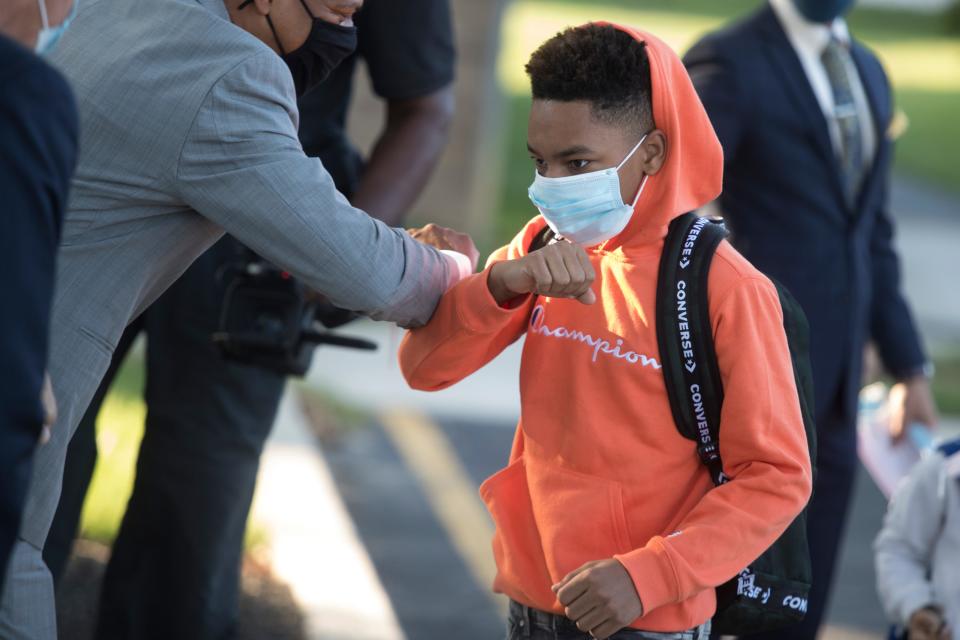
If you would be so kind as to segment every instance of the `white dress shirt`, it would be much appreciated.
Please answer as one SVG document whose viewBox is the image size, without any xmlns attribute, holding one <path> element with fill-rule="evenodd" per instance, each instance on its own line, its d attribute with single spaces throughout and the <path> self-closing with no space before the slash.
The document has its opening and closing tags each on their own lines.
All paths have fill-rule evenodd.
<svg viewBox="0 0 960 640">
<path fill-rule="evenodd" d="M 835 102 L 829 78 L 821 60 L 822 53 L 833 36 L 849 46 L 851 38 L 845 20 L 840 16 L 830 24 L 809 22 L 799 11 L 791 0 L 768 0 L 800 60 L 810 85 L 825 116 L 834 149 L 838 156 L 842 153 L 840 127 L 835 112 Z M 872 160 L 877 148 L 876 130 L 870 106 L 856 67 L 850 59 L 848 69 L 860 124 L 863 147 L 863 157 L 868 166 Z"/>
</svg>

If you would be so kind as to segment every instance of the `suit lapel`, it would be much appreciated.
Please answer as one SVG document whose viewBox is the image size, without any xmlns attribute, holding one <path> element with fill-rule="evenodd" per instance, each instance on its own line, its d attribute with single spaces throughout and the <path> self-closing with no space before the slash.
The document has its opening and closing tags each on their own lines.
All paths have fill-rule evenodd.
<svg viewBox="0 0 960 640">
<path fill-rule="evenodd" d="M 814 133 L 817 148 L 825 162 L 829 164 L 836 194 L 841 201 L 845 201 L 840 168 L 829 133 L 828 124 L 801 62 L 773 10 L 769 5 L 765 5 L 760 12 L 763 38 L 769 58 L 779 70 L 779 80 L 801 114 L 807 118 Z"/>
</svg>

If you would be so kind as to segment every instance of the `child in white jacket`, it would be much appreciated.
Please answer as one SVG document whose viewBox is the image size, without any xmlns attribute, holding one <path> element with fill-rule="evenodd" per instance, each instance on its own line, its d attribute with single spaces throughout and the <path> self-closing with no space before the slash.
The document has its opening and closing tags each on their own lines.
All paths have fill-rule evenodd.
<svg viewBox="0 0 960 640">
<path fill-rule="evenodd" d="M 909 640 L 960 640 L 957 630 L 960 623 L 960 438 L 940 446 L 936 452 L 920 462 L 898 488 L 890 504 L 883 528 L 875 543 L 876 563 L 879 595 L 888 616 Z"/>
</svg>

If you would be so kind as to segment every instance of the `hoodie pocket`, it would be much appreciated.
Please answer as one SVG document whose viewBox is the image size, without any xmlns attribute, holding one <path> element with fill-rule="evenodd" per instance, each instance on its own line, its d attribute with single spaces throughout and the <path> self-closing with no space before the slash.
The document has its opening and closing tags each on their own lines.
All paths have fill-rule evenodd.
<svg viewBox="0 0 960 640">
<path fill-rule="evenodd" d="M 552 464 L 538 463 L 535 473 L 530 473 L 530 496 L 548 569 L 555 580 L 559 580 L 587 562 L 606 559 L 632 550 L 623 504 L 622 486 L 615 481 L 574 471 Z"/>
<path fill-rule="evenodd" d="M 497 575 L 493 586 L 495 591 L 526 602 L 540 603 L 554 601 L 554 596 L 551 590 L 552 580 L 544 562 L 539 533 L 531 502 L 524 459 L 521 457 L 486 480 L 480 487 L 480 494 L 494 521 L 496 529 L 493 541 L 493 550 L 497 568 Z"/>
</svg>

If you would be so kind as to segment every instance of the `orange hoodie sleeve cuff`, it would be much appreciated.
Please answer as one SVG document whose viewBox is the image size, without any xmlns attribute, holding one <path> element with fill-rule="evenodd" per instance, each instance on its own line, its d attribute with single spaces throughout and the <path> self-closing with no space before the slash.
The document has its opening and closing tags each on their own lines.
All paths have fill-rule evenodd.
<svg viewBox="0 0 960 640">
<path fill-rule="evenodd" d="M 526 297 L 518 299 L 521 303 L 514 301 L 507 307 L 500 306 L 494 298 L 489 289 L 488 280 L 492 264 L 482 271 L 463 280 L 456 286 L 457 294 L 470 303 L 458 305 L 457 310 L 461 322 L 468 331 L 475 333 L 488 333 L 507 323 L 519 312 L 524 312 L 522 302 Z"/>
<path fill-rule="evenodd" d="M 625 568 L 629 574 L 642 604 L 644 616 L 660 607 L 678 601 L 677 577 L 666 549 L 660 538 L 654 538 L 644 547 L 615 557 Z"/>
</svg>

